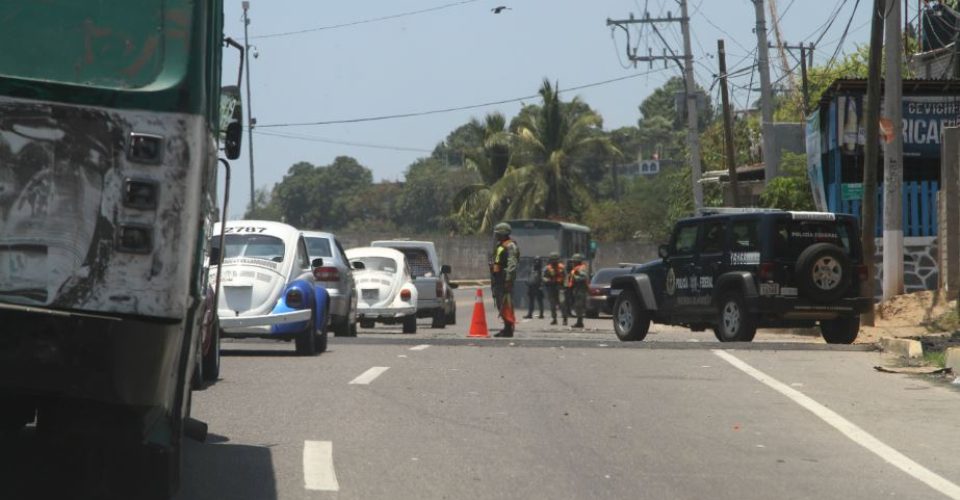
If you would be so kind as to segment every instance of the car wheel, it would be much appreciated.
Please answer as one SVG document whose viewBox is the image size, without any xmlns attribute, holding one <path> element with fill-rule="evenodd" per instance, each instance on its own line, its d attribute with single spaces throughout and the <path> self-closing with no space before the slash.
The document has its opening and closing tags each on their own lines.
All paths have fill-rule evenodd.
<svg viewBox="0 0 960 500">
<path fill-rule="evenodd" d="M 204 381 L 210 382 L 215 381 L 219 378 L 221 359 L 220 347 L 221 333 L 218 320 L 214 320 L 214 323 L 212 327 L 213 335 L 208 351 L 203 355 L 202 362 L 202 377 Z"/>
<path fill-rule="evenodd" d="M 858 335 L 860 326 L 860 316 L 855 316 L 851 317 L 843 317 L 831 320 L 820 320 L 820 328 L 822 336 L 828 344 L 850 344 L 854 342 Z"/>
<path fill-rule="evenodd" d="M 297 354 L 304 356 L 313 356 L 316 352 L 316 336 L 314 330 L 314 319 L 312 314 L 311 318 L 308 322 L 307 326 L 300 332 L 296 335 L 295 340 L 296 350 Z"/>
<path fill-rule="evenodd" d="M 328 309 L 325 313 L 325 326 L 319 332 L 315 332 L 315 344 L 317 353 L 322 353 L 326 352 L 330 327 L 331 322 Z"/>
<path fill-rule="evenodd" d="M 722 342 L 751 342 L 756 334 L 756 324 L 754 319 L 745 308 L 743 299 L 739 293 L 733 292 L 727 292 L 721 296 L 719 303 L 718 316 L 714 330 L 716 338 Z"/>
<path fill-rule="evenodd" d="M 796 267 L 796 275 L 798 279 L 798 286 L 804 296 L 821 303 L 829 303 L 841 298 L 848 289 L 852 281 L 852 267 L 849 259 L 842 248 L 836 245 L 828 243 L 817 243 L 806 248 L 798 257 Z"/>
<path fill-rule="evenodd" d="M 650 324 L 650 315 L 645 309 L 636 293 L 631 290 L 624 290 L 619 296 L 613 311 L 613 320 L 615 332 L 618 338 L 622 341 L 643 341 L 649 330 Z"/>
<path fill-rule="evenodd" d="M 434 312 L 432 321 L 431 328 L 443 329 L 446 325 L 446 315 L 443 309 L 441 308 Z"/>
<path fill-rule="evenodd" d="M 365 319 L 361 319 L 359 323 L 361 328 L 367 329 L 371 329 L 375 327 L 375 322 L 372 320 Z"/>
<path fill-rule="evenodd" d="M 411 334 L 416 333 L 417 329 L 417 317 L 415 313 L 403 318 L 402 328 L 402 332 L 407 334 Z"/>
</svg>

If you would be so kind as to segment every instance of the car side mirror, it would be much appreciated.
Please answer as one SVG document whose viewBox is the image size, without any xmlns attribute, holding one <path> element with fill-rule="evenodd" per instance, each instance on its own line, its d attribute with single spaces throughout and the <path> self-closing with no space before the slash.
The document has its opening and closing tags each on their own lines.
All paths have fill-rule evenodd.
<svg viewBox="0 0 960 500">
<path fill-rule="evenodd" d="M 441 268 L 441 274 L 450 274 L 452 271 L 451 266 L 447 265 L 442 265 Z"/>
<path fill-rule="evenodd" d="M 322 258 L 316 258 L 311 261 L 311 266 L 314 268 L 318 268 L 323 266 L 324 262 Z"/>
<path fill-rule="evenodd" d="M 242 102 L 239 89 L 239 86 L 225 86 L 221 88 L 220 117 L 220 123 L 224 153 L 228 159 L 233 160 L 239 158 L 241 151 L 243 127 L 242 123 L 243 121 Z"/>
<path fill-rule="evenodd" d="M 355 261 L 351 263 L 351 267 L 355 270 L 364 270 L 366 265 L 362 262 L 358 261 Z"/>
<path fill-rule="evenodd" d="M 668 245 L 660 245 L 658 248 L 658 253 L 659 257 L 665 259 L 669 257 L 669 249 Z"/>
<path fill-rule="evenodd" d="M 227 158 L 231 160 L 238 159 L 241 153 L 242 135 L 243 128 L 241 123 L 237 122 L 232 122 L 227 127 L 225 134 L 224 151 Z"/>
</svg>

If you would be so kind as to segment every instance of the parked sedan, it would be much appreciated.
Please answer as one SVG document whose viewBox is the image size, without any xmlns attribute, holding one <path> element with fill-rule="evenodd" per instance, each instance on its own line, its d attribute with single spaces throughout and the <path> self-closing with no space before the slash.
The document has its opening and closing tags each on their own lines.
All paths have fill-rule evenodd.
<svg viewBox="0 0 960 500">
<path fill-rule="evenodd" d="M 323 266 L 316 270 L 315 275 L 319 283 L 325 287 L 330 297 L 330 304 L 331 326 L 335 336 L 356 336 L 357 330 L 357 310 L 358 296 L 352 271 L 350 264 L 340 243 L 334 235 L 326 232 L 304 231 L 304 237 L 310 259 L 323 258 Z"/>
<path fill-rule="evenodd" d="M 346 254 L 354 269 L 354 277 L 360 293 L 358 304 L 358 314 L 361 326 L 365 328 L 372 328 L 376 322 L 388 324 L 402 323 L 404 333 L 415 333 L 417 328 L 417 310 L 418 294 L 405 255 L 399 251 L 389 248 L 362 247 L 347 250 Z"/>
<path fill-rule="evenodd" d="M 630 273 L 631 267 L 625 266 L 626 267 L 606 268 L 600 268 L 594 275 L 589 286 L 586 313 L 587 318 L 597 318 L 601 314 L 612 315 L 612 307 L 609 298 L 611 294 L 610 284 L 614 277 Z"/>
<path fill-rule="evenodd" d="M 326 350 L 329 321 L 329 298 L 325 287 L 318 283 L 315 273 L 324 265 L 322 259 L 309 260 L 304 238 L 299 230 L 282 223 L 263 221 L 230 221 L 226 225 L 218 310 L 220 327 L 224 337 L 255 337 L 282 340 L 294 340 L 298 354 L 309 355 Z M 219 233 L 219 223 L 214 233 Z"/>
</svg>

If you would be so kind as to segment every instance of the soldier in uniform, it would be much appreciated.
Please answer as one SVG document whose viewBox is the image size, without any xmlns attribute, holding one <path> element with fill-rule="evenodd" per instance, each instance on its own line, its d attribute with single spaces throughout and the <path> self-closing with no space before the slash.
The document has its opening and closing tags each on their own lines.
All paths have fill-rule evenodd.
<svg viewBox="0 0 960 500">
<path fill-rule="evenodd" d="M 541 289 L 542 281 L 542 260 L 539 256 L 534 259 L 527 283 L 527 288 L 528 310 L 527 314 L 524 318 L 529 319 L 533 318 L 535 305 L 539 305 L 539 318 L 544 319 L 543 294 Z"/>
<path fill-rule="evenodd" d="M 572 303 L 573 311 L 577 318 L 574 328 L 584 328 L 583 319 L 585 313 L 589 282 L 589 269 L 582 254 L 577 253 L 572 256 L 572 262 L 573 266 L 569 274 L 569 280 L 572 297 Z"/>
<path fill-rule="evenodd" d="M 559 307 L 563 320 L 563 324 L 567 326 L 567 315 L 565 307 L 560 301 L 560 290 L 564 287 L 565 273 L 565 266 L 559 261 L 559 252 L 551 252 L 549 256 L 549 260 L 543 271 L 543 283 L 546 290 L 550 306 L 552 320 L 550 324 L 557 325 L 557 310 Z"/>
<path fill-rule="evenodd" d="M 502 222 L 495 226 L 494 233 L 497 240 L 491 271 L 491 283 L 494 300 L 497 308 L 504 323 L 503 329 L 493 336 L 498 337 L 513 337 L 516 320 L 512 302 L 512 295 L 513 285 L 516 278 L 519 259 L 519 249 L 515 241 L 510 239 L 511 229 L 510 225 Z"/>
</svg>

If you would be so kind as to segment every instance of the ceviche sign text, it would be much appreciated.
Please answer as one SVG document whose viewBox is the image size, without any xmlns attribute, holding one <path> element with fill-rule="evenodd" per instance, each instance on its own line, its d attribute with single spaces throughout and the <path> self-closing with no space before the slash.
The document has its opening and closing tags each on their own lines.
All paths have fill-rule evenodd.
<svg viewBox="0 0 960 500">
<path fill-rule="evenodd" d="M 960 96 L 903 96 L 903 153 L 905 157 L 926 158 L 939 158 L 941 138 L 943 128 L 960 125 Z M 840 96 L 837 101 L 838 142 L 842 150 L 848 153 L 854 153 L 865 143 L 865 124 L 863 119 L 864 103 L 863 96 Z"/>
</svg>

